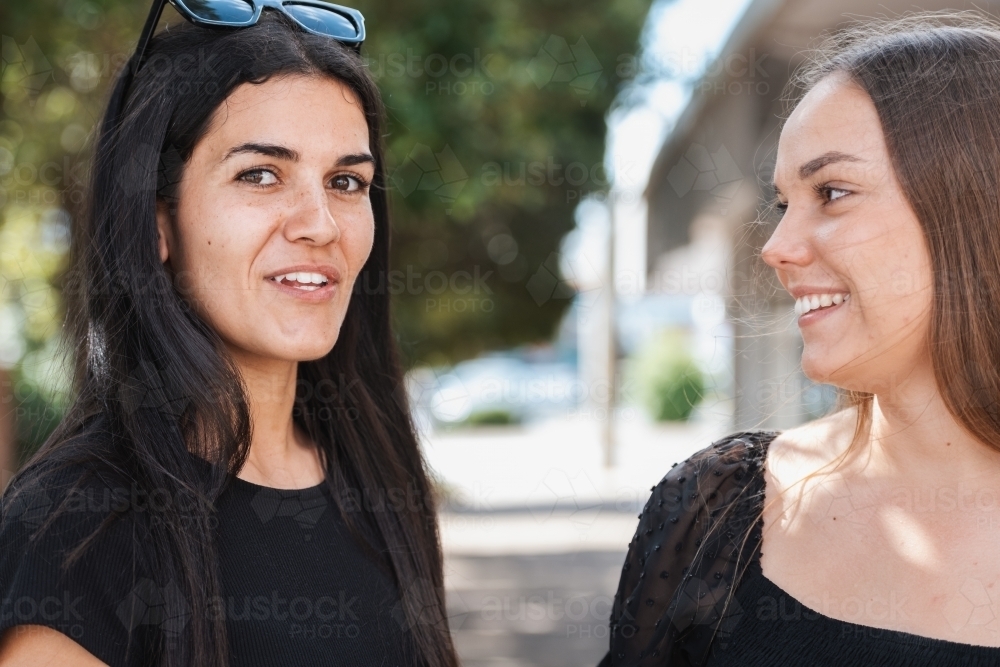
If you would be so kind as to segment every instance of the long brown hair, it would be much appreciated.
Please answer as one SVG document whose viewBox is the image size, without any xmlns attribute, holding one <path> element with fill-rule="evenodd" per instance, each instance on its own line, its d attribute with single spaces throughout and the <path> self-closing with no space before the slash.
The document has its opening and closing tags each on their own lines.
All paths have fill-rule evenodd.
<svg viewBox="0 0 1000 667">
<path fill-rule="evenodd" d="M 976 12 L 921 12 L 894 19 L 865 20 L 826 36 L 794 74 L 784 92 L 786 118 L 806 94 L 824 77 L 841 73 L 867 93 L 876 108 L 894 172 L 924 232 L 933 270 L 933 298 L 928 343 L 938 388 L 951 415 L 977 439 L 1000 450 L 1000 315 L 995 316 L 993 297 L 1000 291 L 1000 22 Z M 856 408 L 857 420 L 851 445 L 835 460 L 797 482 L 802 483 L 843 459 L 868 436 L 871 424 L 873 393 L 842 389 L 837 410 Z M 741 556 L 758 521 L 754 520 L 740 537 L 740 577 L 750 561 Z M 709 530 L 720 530 L 737 503 L 731 504 Z M 723 603 L 720 618 L 726 615 L 736 589 L 733 585 Z M 751 498 L 759 513 L 764 512 L 764 497 Z M 701 558 L 709 539 L 705 538 L 696 558 Z"/>
<path fill-rule="evenodd" d="M 1000 317 L 995 316 L 994 295 L 1000 294 L 1000 95 L 1000 22 L 977 12 L 923 12 L 891 20 L 866 20 L 828 36 L 791 80 L 785 96 L 791 108 L 822 79 L 834 73 L 842 74 L 868 94 L 877 111 L 894 173 L 923 230 L 933 270 L 933 298 L 928 344 L 938 388 L 949 411 L 974 438 L 1000 449 Z M 854 443 L 860 442 L 871 426 L 872 393 L 842 389 L 840 407 L 856 407 L 858 415 Z"/>
</svg>

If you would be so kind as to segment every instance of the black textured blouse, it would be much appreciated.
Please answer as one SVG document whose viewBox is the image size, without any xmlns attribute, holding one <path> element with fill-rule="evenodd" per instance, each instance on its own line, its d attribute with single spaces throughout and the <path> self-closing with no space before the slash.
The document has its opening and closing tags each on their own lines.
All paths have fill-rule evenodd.
<svg viewBox="0 0 1000 667">
<path fill-rule="evenodd" d="M 711 667 L 845 666 L 856 665 L 947 667 L 951 665 L 973 667 L 1000 665 L 1000 648 L 969 645 L 841 621 L 806 608 L 763 575 L 760 564 L 766 450 L 777 432 L 739 432 L 716 442 L 673 467 L 655 488 L 642 513 L 625 562 L 610 619 L 610 648 L 598 667 L 706 666 Z M 781 614 L 761 614 L 764 609 L 781 609 Z"/>
</svg>

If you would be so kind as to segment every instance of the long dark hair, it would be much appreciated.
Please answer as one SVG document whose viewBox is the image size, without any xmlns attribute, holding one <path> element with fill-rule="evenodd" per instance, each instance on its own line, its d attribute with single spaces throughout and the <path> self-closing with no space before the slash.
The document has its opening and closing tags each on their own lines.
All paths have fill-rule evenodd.
<svg viewBox="0 0 1000 667">
<path fill-rule="evenodd" d="M 458 665 L 445 616 L 442 561 L 432 490 L 417 443 L 401 381 L 402 375 L 390 323 L 389 296 L 384 287 L 389 258 L 390 230 L 381 132 L 383 111 L 380 95 L 360 56 L 335 41 L 299 30 L 280 13 L 266 11 L 256 26 L 234 30 L 212 30 L 182 22 L 153 37 L 146 65 L 136 75 L 120 115 L 125 71 L 117 77 L 96 141 L 86 215 L 74 228 L 70 266 L 65 283 L 67 348 L 73 373 L 73 400 L 62 422 L 12 482 L 9 494 L 39 487 L 45 474 L 81 463 L 119 477 L 148 492 L 160 490 L 185 502 L 158 503 L 156 521 L 149 524 L 149 556 L 159 575 L 179 586 L 191 613 L 180 641 L 161 643 L 161 665 L 227 665 L 226 623 L 208 616 L 209 602 L 221 593 L 210 519 L 214 501 L 247 460 L 252 428 L 247 394 L 237 369 L 218 336 L 185 300 L 182 288 L 158 259 L 155 212 L 157 200 L 176 201 L 175 185 L 214 112 L 237 86 L 287 74 L 326 77 L 342 82 L 356 94 L 365 112 L 376 169 L 370 195 L 375 223 L 374 247 L 357 281 L 337 343 L 325 358 L 299 363 L 293 419 L 321 448 L 333 497 L 359 542 L 393 578 L 402 598 L 396 615 L 411 641 L 415 663 L 434 667 Z M 66 558 L 78 558 L 86 543 Z"/>
</svg>

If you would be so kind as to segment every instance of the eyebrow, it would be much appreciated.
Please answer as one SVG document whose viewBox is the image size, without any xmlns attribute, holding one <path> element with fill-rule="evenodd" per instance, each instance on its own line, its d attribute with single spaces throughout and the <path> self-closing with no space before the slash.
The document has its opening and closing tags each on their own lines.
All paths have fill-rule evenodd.
<svg viewBox="0 0 1000 667">
<path fill-rule="evenodd" d="M 294 162 L 298 162 L 301 156 L 297 151 L 281 145 L 251 142 L 247 142 L 229 149 L 220 161 L 221 163 L 238 154 L 249 153 L 259 154 Z M 374 164 L 374 157 L 368 153 L 354 153 L 340 156 L 335 165 L 339 167 L 368 163 Z"/>
<path fill-rule="evenodd" d="M 862 160 L 856 156 L 836 151 L 830 151 L 805 163 L 799 167 L 798 173 L 800 178 L 804 179 L 812 175 L 827 165 L 844 161 L 857 162 Z"/>
<path fill-rule="evenodd" d="M 859 162 L 864 161 L 860 158 L 853 155 L 837 151 L 829 151 L 801 165 L 798 170 L 798 175 L 800 179 L 806 179 L 828 165 L 840 162 Z M 772 180 L 772 187 L 775 191 L 780 192 L 776 183 Z"/>
</svg>

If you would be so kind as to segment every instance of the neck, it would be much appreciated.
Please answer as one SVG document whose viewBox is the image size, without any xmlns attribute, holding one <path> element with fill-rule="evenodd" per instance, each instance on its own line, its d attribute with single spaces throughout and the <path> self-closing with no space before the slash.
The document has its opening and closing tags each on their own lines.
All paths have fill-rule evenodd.
<svg viewBox="0 0 1000 667">
<path fill-rule="evenodd" d="M 913 372 L 902 384 L 893 387 L 891 391 L 874 395 L 871 428 L 867 446 L 861 448 L 855 460 L 870 473 L 889 479 L 901 479 L 932 484 L 951 483 L 1000 473 L 1000 450 L 992 448 L 974 437 L 947 409 L 931 369 Z"/>
<path fill-rule="evenodd" d="M 296 426 L 292 417 L 295 397 L 298 362 L 256 357 L 232 351 L 247 391 L 253 428 L 247 463 L 238 476 L 260 484 L 285 488 L 298 488 L 319 483 L 322 479 L 322 467 L 317 449 L 305 434 Z"/>
</svg>

